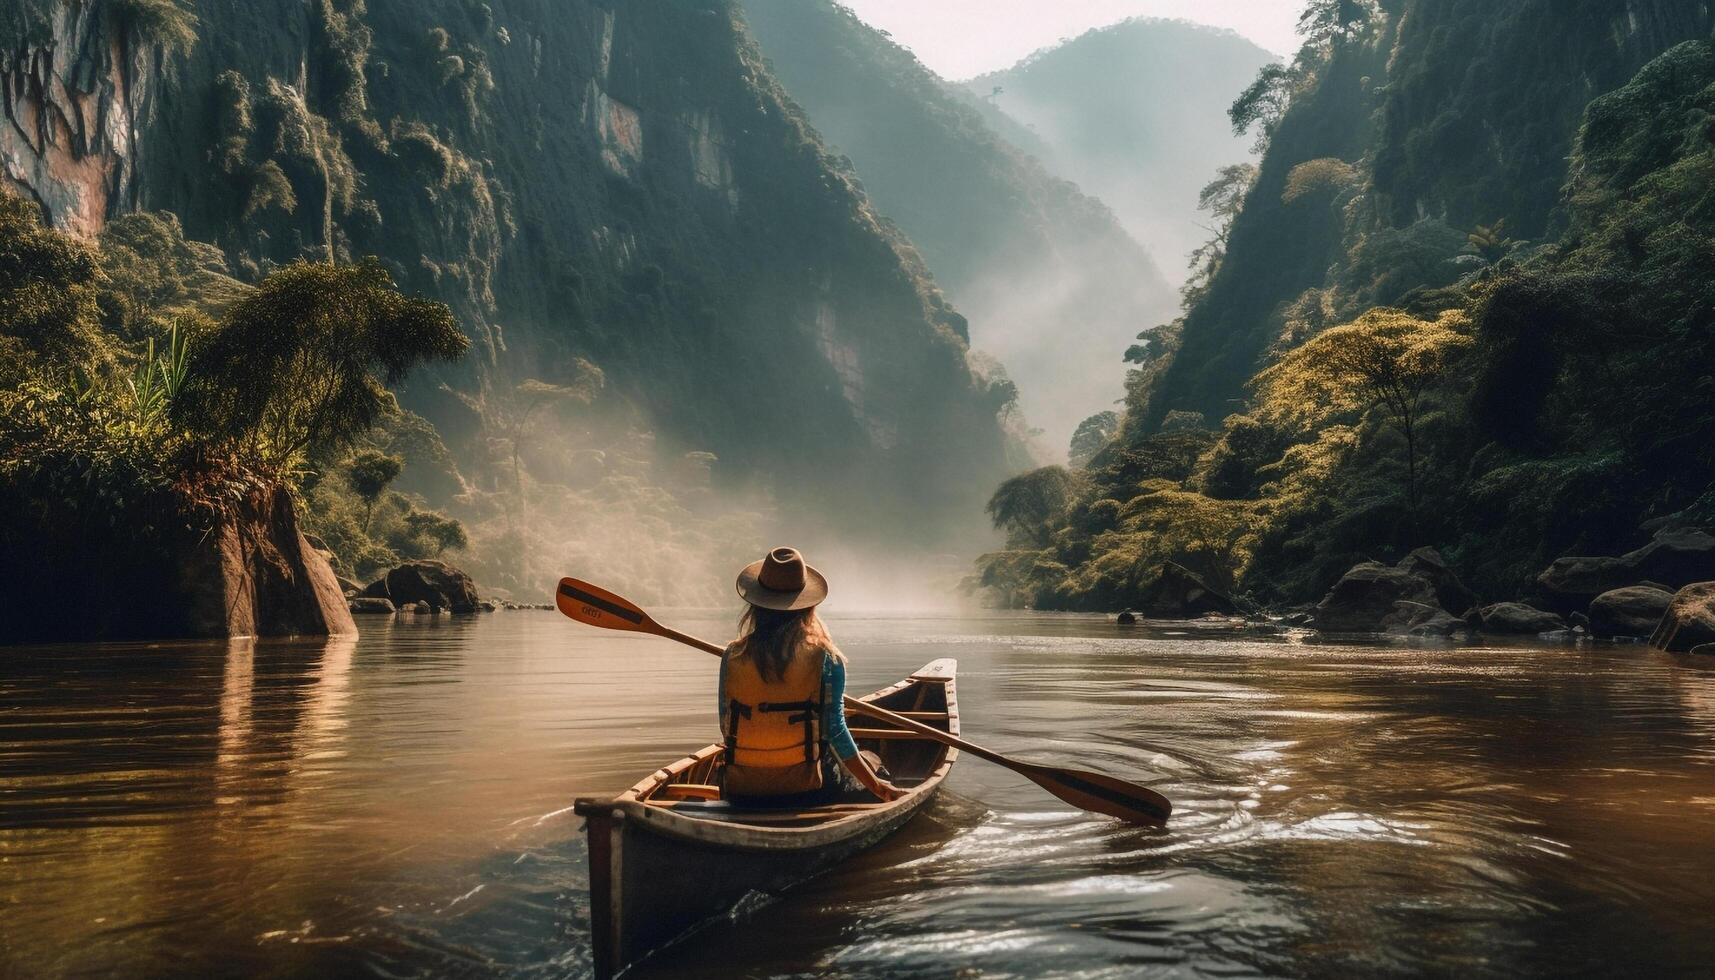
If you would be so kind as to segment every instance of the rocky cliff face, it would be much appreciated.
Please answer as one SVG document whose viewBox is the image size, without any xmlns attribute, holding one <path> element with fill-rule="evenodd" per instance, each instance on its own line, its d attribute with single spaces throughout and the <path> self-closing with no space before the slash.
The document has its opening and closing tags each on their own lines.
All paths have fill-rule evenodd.
<svg viewBox="0 0 1715 980">
<path fill-rule="evenodd" d="M 6 120 L 0 128 L 0 180 L 36 200 L 60 226 L 88 235 L 99 231 L 108 215 L 136 205 L 140 129 L 150 123 L 160 52 L 125 31 L 114 31 L 96 3 L 48 7 L 28 26 L 13 12 L 15 36 L 0 46 L 0 101 Z"/>
<path fill-rule="evenodd" d="M 101 1 L 58 5 L 54 31 L 13 40 L 9 79 L 46 78 L 18 66 L 64 64 L 65 93 L 27 97 L 70 122 L 60 141 L 8 170 L 62 226 L 88 229 L 127 207 L 174 210 L 191 237 L 218 243 L 243 276 L 298 257 L 382 256 L 401 285 L 450 302 L 478 343 L 464 366 L 411 384 L 401 398 L 434 422 L 468 466 L 486 457 L 485 415 L 524 379 L 570 380 L 585 357 L 605 370 L 611 392 L 635 408 L 667 451 L 713 451 L 717 486 L 771 492 L 809 517 L 830 513 L 862 526 L 910 506 L 914 529 L 957 514 L 976 522 L 984 489 L 1004 467 L 1004 439 L 996 419 L 1009 394 L 971 369 L 963 321 L 944 300 L 908 242 L 877 215 L 849 172 L 826 151 L 770 75 L 728 1 L 429 0 L 367 7 L 361 0 L 194 2 L 195 45 L 151 67 Z"/>
</svg>

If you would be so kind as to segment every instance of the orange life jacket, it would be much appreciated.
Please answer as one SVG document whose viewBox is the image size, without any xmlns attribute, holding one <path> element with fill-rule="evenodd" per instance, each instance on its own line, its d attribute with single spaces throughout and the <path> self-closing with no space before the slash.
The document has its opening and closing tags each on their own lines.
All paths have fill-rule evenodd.
<svg viewBox="0 0 1715 980">
<path fill-rule="evenodd" d="M 722 698 L 727 707 L 724 791 L 730 796 L 781 796 L 813 791 L 822 787 L 821 741 L 822 684 L 825 650 L 800 650 L 791 658 L 781 679 L 765 680 L 749 657 L 733 657 L 736 645 L 728 647 Z"/>
</svg>

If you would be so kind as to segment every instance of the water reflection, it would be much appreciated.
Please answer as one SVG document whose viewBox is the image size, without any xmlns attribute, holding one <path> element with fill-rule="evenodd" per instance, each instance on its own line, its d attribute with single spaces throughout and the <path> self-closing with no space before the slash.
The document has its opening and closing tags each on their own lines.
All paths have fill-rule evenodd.
<svg viewBox="0 0 1715 980">
<path fill-rule="evenodd" d="M 1145 965 L 1181 974 L 1536 973 L 1589 971 L 1624 949 L 1631 972 L 1696 972 L 1715 956 L 1706 918 L 1715 893 L 1715 665 L 1634 648 L 1429 647 L 1303 644 L 1290 638 L 1140 630 L 1123 633 L 1093 617 L 995 615 L 968 619 L 857 617 L 835 622 L 857 688 L 876 687 L 937 656 L 957 656 L 968 732 L 1000 750 L 1150 779 L 1179 806 L 1167 831 L 1138 830 L 1068 811 L 1021 778 L 971 759 L 955 768 L 946 797 L 900 835 L 744 922 L 729 923 L 654 961 L 641 976 L 762 976 L 1133 975 Z M 644 638 L 576 630 L 552 613 L 511 613 L 481 618 L 396 620 L 341 641 L 16 648 L 0 652 L 0 975 L 318 973 L 587 975 L 584 855 L 569 799 L 619 790 L 666 759 L 713 737 L 713 659 Z M 677 615 L 674 624 L 719 639 L 728 617 Z"/>
</svg>

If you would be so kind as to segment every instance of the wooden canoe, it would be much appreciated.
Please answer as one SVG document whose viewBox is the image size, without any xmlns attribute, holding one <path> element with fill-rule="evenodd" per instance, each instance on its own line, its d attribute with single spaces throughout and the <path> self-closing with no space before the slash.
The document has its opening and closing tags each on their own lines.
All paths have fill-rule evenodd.
<svg viewBox="0 0 1715 980">
<path fill-rule="evenodd" d="M 957 751 L 875 720 L 848 713 L 848 724 L 861 749 L 878 753 L 895 784 L 910 791 L 895 802 L 844 803 L 805 809 L 738 809 L 719 799 L 715 786 L 724 746 L 712 744 L 653 773 L 614 799 L 577 799 L 574 810 L 586 818 L 590 866 L 592 943 L 596 976 L 605 980 L 728 912 L 749 894 L 777 894 L 888 836 L 916 814 L 935 794 L 957 757 Z M 956 660 L 933 660 L 908 678 L 861 698 L 955 735 L 960 732 L 955 686 Z"/>
</svg>

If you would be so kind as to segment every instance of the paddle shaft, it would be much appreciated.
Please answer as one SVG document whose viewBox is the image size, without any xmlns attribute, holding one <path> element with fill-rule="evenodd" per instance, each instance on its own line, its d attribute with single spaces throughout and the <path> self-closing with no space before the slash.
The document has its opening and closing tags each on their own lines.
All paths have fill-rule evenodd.
<svg viewBox="0 0 1715 980">
<path fill-rule="evenodd" d="M 1164 823 L 1171 811 L 1171 802 L 1154 791 L 1095 773 L 1049 767 L 1018 761 L 949 733 L 848 695 L 842 701 L 846 708 L 879 720 L 883 720 L 927 739 L 968 753 L 1023 775 L 1059 798 L 1076 806 L 1135 822 Z M 718 656 L 724 656 L 725 648 L 660 624 L 650 619 L 644 630 Z"/>
<path fill-rule="evenodd" d="M 924 739 L 959 749 L 1022 775 L 1058 798 L 1084 810 L 1110 815 L 1129 822 L 1162 825 L 1172 812 L 1171 802 L 1154 790 L 1100 773 L 1021 762 L 870 703 L 847 696 L 843 703 L 846 709 L 887 722 Z M 724 648 L 660 624 L 629 600 L 591 583 L 567 577 L 560 582 L 555 601 L 561 612 L 574 620 L 602 628 L 658 635 L 721 657 Z"/>
</svg>

